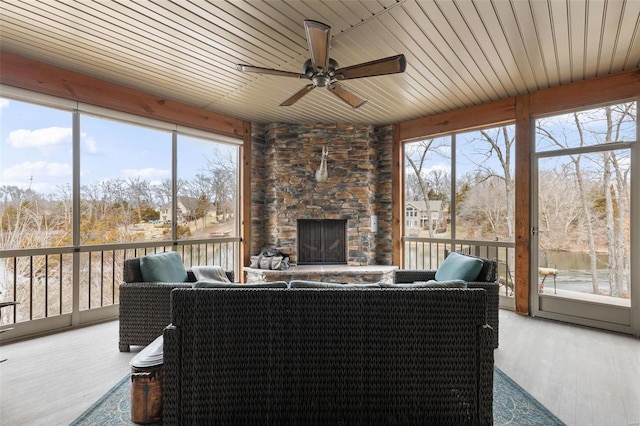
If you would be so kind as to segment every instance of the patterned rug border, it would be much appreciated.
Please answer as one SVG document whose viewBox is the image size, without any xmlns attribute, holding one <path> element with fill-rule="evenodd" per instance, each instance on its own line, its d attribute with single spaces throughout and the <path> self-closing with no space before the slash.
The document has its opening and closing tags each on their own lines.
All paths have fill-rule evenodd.
<svg viewBox="0 0 640 426">
<path fill-rule="evenodd" d="M 525 425 L 564 426 L 563 422 L 559 419 L 516 382 L 498 368 L 494 366 L 494 425 Z M 135 425 L 130 420 L 130 404 L 129 400 L 130 392 L 129 387 L 125 386 L 130 380 L 131 375 L 127 374 L 76 419 L 69 426 L 118 425 Z"/>
<path fill-rule="evenodd" d="M 83 421 L 87 420 L 90 422 L 86 424 L 92 424 L 89 416 L 102 407 L 105 401 L 111 398 L 120 388 L 122 386 L 130 380 L 130 374 L 127 374 L 103 395 L 93 404 L 86 410 L 76 419 L 68 426 L 77 426 L 84 425 Z M 134 424 L 132 421 L 128 424 Z"/>
<path fill-rule="evenodd" d="M 494 373 L 500 375 L 501 379 L 508 383 L 511 386 L 518 389 L 522 394 L 527 397 L 535 408 L 548 414 L 556 423 L 551 424 L 558 425 L 563 425 L 565 424 L 561 421 L 542 404 L 520 385 L 508 376 L 508 375 L 498 368 L 494 366 Z M 494 388 L 495 386 L 495 376 L 494 378 Z"/>
</svg>

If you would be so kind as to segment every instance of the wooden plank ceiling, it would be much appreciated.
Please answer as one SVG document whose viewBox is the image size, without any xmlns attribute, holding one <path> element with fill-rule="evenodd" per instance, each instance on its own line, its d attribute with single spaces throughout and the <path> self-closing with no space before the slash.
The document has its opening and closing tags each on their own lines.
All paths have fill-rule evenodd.
<svg viewBox="0 0 640 426">
<path fill-rule="evenodd" d="M 395 123 L 633 68 L 640 67 L 640 0 L 511 0 L 448 0 L 444 1 L 410 0 L 223 1 L 217 0 L 1 0 L 0 5 L 0 50 L 12 53 L 252 122 L 333 122 L 382 124 Z M 289 108 L 277 106 L 309 81 L 284 77 L 239 73 L 234 65 L 242 63 L 300 73 L 309 54 L 302 20 L 314 19 L 332 26 L 331 56 L 341 67 L 404 53 L 408 62 L 406 73 L 345 81 L 344 84 L 369 100 L 365 105 L 355 111 L 325 89 L 317 89 Z"/>
</svg>

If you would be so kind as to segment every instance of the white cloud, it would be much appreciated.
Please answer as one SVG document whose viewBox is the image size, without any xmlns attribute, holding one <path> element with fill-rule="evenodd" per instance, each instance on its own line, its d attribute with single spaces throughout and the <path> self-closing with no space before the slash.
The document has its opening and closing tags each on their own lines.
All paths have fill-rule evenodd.
<svg viewBox="0 0 640 426">
<path fill-rule="evenodd" d="M 444 172 L 448 174 L 449 174 L 451 170 L 450 165 L 444 164 L 438 164 L 426 169 L 426 173 L 437 172 Z"/>
<path fill-rule="evenodd" d="M 8 99 L 0 98 L 0 109 L 2 109 L 9 106 L 10 102 Z"/>
<path fill-rule="evenodd" d="M 122 172 L 123 176 L 132 178 L 139 177 L 145 180 L 159 179 L 160 178 L 170 177 L 171 174 L 169 170 L 164 169 L 150 168 L 146 168 L 142 169 L 123 169 Z"/>
<path fill-rule="evenodd" d="M 86 138 L 84 142 L 86 148 L 89 153 L 96 153 L 98 152 L 97 143 L 95 139 L 91 138 Z"/>
<path fill-rule="evenodd" d="M 27 182 L 32 178 L 37 179 L 68 177 L 72 177 L 72 168 L 71 164 L 65 163 L 38 161 L 28 161 L 6 168 L 3 172 L 2 177 L 3 181 L 20 181 Z"/>
<path fill-rule="evenodd" d="M 39 148 L 61 144 L 70 143 L 72 139 L 72 128 L 56 127 L 47 128 L 32 130 L 21 129 L 12 131 L 8 137 L 9 144 L 14 148 L 30 148 L 34 147 Z"/>
</svg>

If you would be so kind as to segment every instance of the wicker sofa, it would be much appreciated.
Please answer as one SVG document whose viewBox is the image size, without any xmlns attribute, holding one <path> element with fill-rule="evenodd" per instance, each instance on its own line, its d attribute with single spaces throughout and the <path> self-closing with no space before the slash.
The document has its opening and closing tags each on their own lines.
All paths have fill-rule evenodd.
<svg viewBox="0 0 640 426">
<path fill-rule="evenodd" d="M 165 327 L 171 322 L 170 307 L 170 293 L 175 288 L 191 288 L 196 279 L 192 271 L 187 269 L 187 280 L 183 282 L 144 282 L 140 266 L 140 257 L 124 260 L 123 273 L 124 282 L 120 285 L 119 306 L 119 351 L 128 353 L 131 345 L 137 345 L 146 346 L 162 334 Z M 225 272 L 230 281 L 234 281 L 234 274 L 231 270 Z"/>
<path fill-rule="evenodd" d="M 496 349 L 499 345 L 499 288 L 497 270 L 497 261 L 484 258 L 478 258 L 483 261 L 483 265 L 477 277 L 467 283 L 467 288 L 481 288 L 485 290 L 487 294 L 487 322 L 493 329 L 494 346 Z M 410 283 L 434 280 L 437 270 L 419 270 L 399 269 L 394 272 L 394 283 Z"/>
<path fill-rule="evenodd" d="M 174 289 L 171 294 L 172 324 L 164 330 L 163 424 L 204 424 L 325 425 L 329 424 L 362 425 L 384 424 L 491 425 L 493 420 L 493 332 L 486 322 L 486 292 L 480 289 L 348 288 L 272 289 Z"/>
</svg>

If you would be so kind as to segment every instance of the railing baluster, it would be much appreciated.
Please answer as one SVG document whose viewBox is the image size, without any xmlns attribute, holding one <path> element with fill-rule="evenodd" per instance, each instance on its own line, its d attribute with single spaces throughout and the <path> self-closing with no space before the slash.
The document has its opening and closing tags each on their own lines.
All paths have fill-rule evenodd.
<svg viewBox="0 0 640 426">
<path fill-rule="evenodd" d="M 88 309 L 91 309 L 92 305 L 91 302 L 92 290 L 92 266 L 91 268 L 92 262 L 92 253 L 94 252 L 89 252 L 88 255 Z"/>
<path fill-rule="evenodd" d="M 48 316 L 48 310 L 49 291 L 48 287 L 49 267 L 49 255 L 45 255 L 45 278 L 44 276 L 45 283 L 44 281 L 45 288 L 44 315 L 46 319 Z"/>
<path fill-rule="evenodd" d="M 59 255 L 59 315 L 61 315 L 63 311 L 63 255 L 61 252 Z"/>
<path fill-rule="evenodd" d="M 33 256 L 31 256 L 30 259 L 30 283 L 29 302 L 30 300 L 29 309 L 29 320 L 33 320 L 33 282 L 34 278 L 33 273 Z"/>
<path fill-rule="evenodd" d="M 101 254 L 100 271 L 100 306 L 104 306 L 104 250 L 99 253 Z"/>
<path fill-rule="evenodd" d="M 111 271 L 111 304 L 115 304 L 115 288 L 116 276 L 115 272 L 116 270 L 115 266 L 116 260 L 116 251 L 112 249 L 111 254 L 112 252 Z"/>
</svg>

